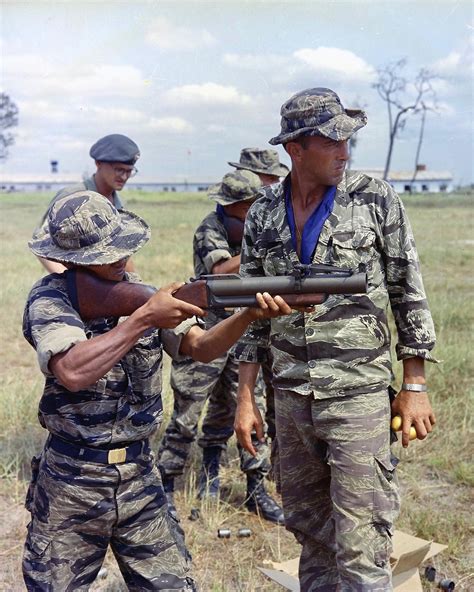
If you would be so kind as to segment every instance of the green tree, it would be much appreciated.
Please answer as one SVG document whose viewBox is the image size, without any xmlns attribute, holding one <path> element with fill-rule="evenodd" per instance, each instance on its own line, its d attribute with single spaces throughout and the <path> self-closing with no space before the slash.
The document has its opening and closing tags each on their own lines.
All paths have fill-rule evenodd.
<svg viewBox="0 0 474 592">
<path fill-rule="evenodd" d="M 18 115 L 19 111 L 17 105 L 13 102 L 8 94 L 2 91 L 0 94 L 0 161 L 5 160 L 8 156 L 8 147 L 12 145 L 15 140 L 14 135 L 7 130 L 18 125 Z"/>
</svg>

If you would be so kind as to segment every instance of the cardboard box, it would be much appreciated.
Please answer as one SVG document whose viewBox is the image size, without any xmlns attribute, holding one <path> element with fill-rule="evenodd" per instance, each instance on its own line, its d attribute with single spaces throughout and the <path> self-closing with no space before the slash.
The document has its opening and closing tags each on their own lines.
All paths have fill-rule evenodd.
<svg viewBox="0 0 474 592">
<path fill-rule="evenodd" d="M 394 592 L 422 592 L 422 586 L 419 573 L 419 566 L 425 561 L 447 548 L 447 546 L 425 540 L 396 530 L 393 537 L 393 551 L 390 559 L 392 570 Z M 281 563 L 271 562 L 272 569 L 258 568 L 265 575 L 291 592 L 300 592 L 299 584 L 297 575 L 298 571 L 299 557 Z"/>
</svg>

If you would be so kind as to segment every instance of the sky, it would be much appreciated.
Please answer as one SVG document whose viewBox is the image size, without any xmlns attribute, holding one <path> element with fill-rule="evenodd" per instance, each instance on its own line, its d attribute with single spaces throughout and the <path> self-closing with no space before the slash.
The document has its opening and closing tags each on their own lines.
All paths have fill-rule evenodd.
<svg viewBox="0 0 474 592">
<path fill-rule="evenodd" d="M 118 132 L 130 136 L 140 146 L 139 176 L 159 181 L 184 180 L 218 181 L 230 168 L 226 161 L 237 161 L 242 147 L 271 148 L 267 141 L 280 131 L 280 105 L 297 91 L 314 87 L 329 87 L 337 92 L 346 108 L 362 106 L 368 114 L 368 125 L 360 131 L 353 157 L 353 168 L 383 168 L 388 146 L 388 120 L 386 106 L 373 86 L 381 69 L 405 57 L 407 63 L 402 72 L 409 82 L 401 101 L 407 105 L 413 97 L 413 80 L 422 67 L 432 72 L 436 103 L 430 98 L 427 104 L 437 109 L 428 111 L 420 161 L 433 171 L 451 171 L 456 185 L 473 182 L 473 7 L 469 0 L 301 0 L 180 1 L 29 1 L 3 0 L 0 25 L 1 87 L 19 107 L 19 125 L 14 130 L 16 141 L 0 170 L 5 173 L 48 174 L 51 160 L 58 160 L 60 173 L 93 173 L 94 165 L 88 154 L 90 146 L 101 136 Z M 394 146 L 392 170 L 413 170 L 421 117 L 413 115 L 407 121 Z M 279 147 L 280 159 L 289 165 L 287 154 Z"/>
</svg>

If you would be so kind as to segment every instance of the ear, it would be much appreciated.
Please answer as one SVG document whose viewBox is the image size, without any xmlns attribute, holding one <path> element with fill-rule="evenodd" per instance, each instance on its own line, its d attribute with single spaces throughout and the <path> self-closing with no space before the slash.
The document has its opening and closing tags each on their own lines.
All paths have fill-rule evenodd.
<svg viewBox="0 0 474 592">
<path fill-rule="evenodd" d="M 292 160 L 299 160 L 301 155 L 302 149 L 301 145 L 297 142 L 296 142 L 291 141 L 286 143 L 284 147 L 286 151 Z"/>
</svg>

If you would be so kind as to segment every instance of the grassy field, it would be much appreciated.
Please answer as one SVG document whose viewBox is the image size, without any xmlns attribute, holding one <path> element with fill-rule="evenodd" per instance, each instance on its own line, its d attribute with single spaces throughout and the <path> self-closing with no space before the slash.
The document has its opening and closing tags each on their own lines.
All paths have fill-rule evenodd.
<svg viewBox="0 0 474 592">
<path fill-rule="evenodd" d="M 399 475 L 403 491 L 403 508 L 397 527 L 413 534 L 447 544 L 449 548 L 434 560 L 439 571 L 456 580 L 456 590 L 474 590 L 474 560 L 472 508 L 474 478 L 472 436 L 473 369 L 471 356 L 473 309 L 473 197 L 466 195 L 423 195 L 405 199 L 421 258 L 425 284 L 436 326 L 438 341 L 436 356 L 443 362 L 428 367 L 428 383 L 438 422 L 435 432 L 425 442 L 416 442 L 406 451 L 396 450 L 400 458 Z M 27 242 L 50 197 L 44 195 L 0 194 L 2 271 L 0 323 L 1 328 L 0 484 L 0 557 L 3 565 L 0 577 L 0 590 L 21 590 L 20 557 L 28 517 L 22 507 L 31 456 L 40 448 L 45 435 L 37 420 L 37 405 L 43 384 L 34 353 L 21 335 L 21 318 L 25 299 L 32 284 L 43 272 L 27 248 Z M 194 471 L 190 471 L 176 500 L 194 560 L 196 576 L 203 592 L 242 592 L 281 590 L 255 570 L 267 560 L 280 561 L 298 555 L 298 546 L 283 528 L 264 523 L 241 508 L 244 496 L 244 482 L 239 472 L 235 445 L 229 449 L 223 473 L 225 500 L 217 507 L 202 507 L 200 521 L 192 522 L 186 519 L 194 505 Z M 145 282 L 161 285 L 173 280 L 184 280 L 192 276 L 192 234 L 198 223 L 212 206 L 203 194 L 150 194 L 129 192 L 124 195 L 128 206 L 147 220 L 152 228 L 152 240 L 134 259 Z M 250 539 L 217 539 L 216 530 L 222 526 L 231 528 L 250 527 L 254 533 Z M 109 576 L 94 589 L 114 591 L 123 589 L 111 559 L 107 561 Z M 165 414 L 170 414 L 172 404 L 169 387 L 164 392 Z M 200 462 L 197 448 L 190 463 L 194 468 Z"/>
</svg>

